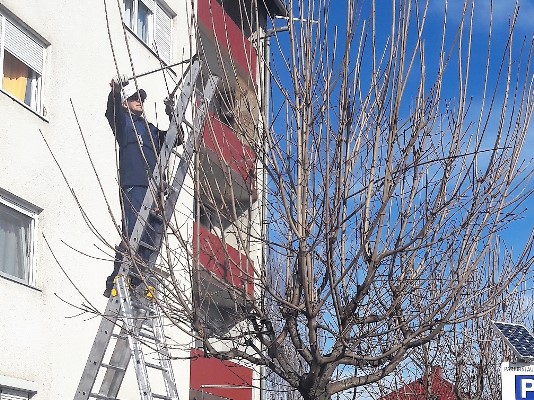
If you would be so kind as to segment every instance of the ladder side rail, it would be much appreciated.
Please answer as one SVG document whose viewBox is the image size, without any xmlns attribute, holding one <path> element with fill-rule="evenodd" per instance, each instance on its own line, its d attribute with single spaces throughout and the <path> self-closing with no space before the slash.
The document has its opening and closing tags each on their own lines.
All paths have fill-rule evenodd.
<svg viewBox="0 0 534 400">
<path fill-rule="evenodd" d="M 167 166 L 172 150 L 175 146 L 176 139 L 179 130 L 185 118 L 185 114 L 190 100 L 192 97 L 196 81 L 197 81 L 200 73 L 200 61 L 196 60 L 188 70 L 186 79 L 182 79 L 182 86 L 179 95 L 175 104 L 175 107 L 167 133 L 158 158 L 157 166 L 154 171 L 152 182 L 156 185 L 160 183 L 160 176 Z"/>
<path fill-rule="evenodd" d="M 208 80 L 204 88 L 204 95 L 200 106 L 195 117 L 193 125 L 193 131 L 188 137 L 184 144 L 184 148 L 176 171 L 172 182 L 169 188 L 169 193 L 166 199 L 163 217 L 166 222 L 170 220 L 174 211 L 180 193 L 188 171 L 188 166 L 192 158 L 195 146 L 195 143 L 200 135 L 208 113 L 209 106 L 214 96 L 218 84 L 219 78 L 215 76 L 211 76 Z M 163 232 L 157 232 L 155 240 L 157 251 L 153 252 L 150 257 L 148 263 L 149 267 L 155 265 L 160 250 Z M 164 225 L 161 229 L 165 229 Z"/>
<path fill-rule="evenodd" d="M 126 285 L 126 281 L 123 276 L 117 281 L 118 295 L 122 302 L 123 322 L 127 331 L 128 342 L 131 352 L 131 356 L 137 379 L 141 400 L 153 400 L 152 394 L 148 377 L 148 374 L 140 341 L 136 337 L 138 330 L 138 323 L 139 319 L 137 313 L 134 316 L 134 309 L 131 298 L 129 293 L 129 289 Z"/>
<path fill-rule="evenodd" d="M 195 143 L 201 134 L 202 129 L 206 118 L 209 106 L 217 88 L 219 78 L 215 76 L 210 76 L 204 88 L 204 98 L 203 98 L 196 116 L 193 127 L 193 135 L 190 135 L 184 147 L 183 153 L 172 183 L 170 192 L 167 198 L 164 213 L 164 217 L 165 221 L 170 220 L 174 211 L 181 189 L 188 171 L 188 168 L 193 156 L 195 149 Z"/>
<path fill-rule="evenodd" d="M 100 367 L 101 365 L 118 317 L 120 313 L 121 304 L 118 298 L 110 298 L 105 311 L 103 315 L 82 375 L 75 395 L 74 400 L 85 400 L 89 399 Z"/>
<path fill-rule="evenodd" d="M 163 370 L 163 376 L 167 392 L 167 396 L 173 400 L 179 400 L 177 387 L 172 368 L 172 364 L 167 344 L 163 326 L 163 318 L 156 305 L 152 321 L 152 329 L 155 337 L 155 341 L 158 354 L 159 363 Z"/>
<path fill-rule="evenodd" d="M 211 76 L 208 80 L 204 88 L 203 97 L 194 119 L 193 127 L 193 131 L 188 137 L 184 145 L 184 149 L 167 198 L 165 203 L 164 220 L 169 221 L 175 208 L 180 191 L 188 171 L 188 165 L 193 155 L 195 144 L 199 137 L 205 122 L 207 116 L 210 103 L 214 96 L 219 81 L 219 77 Z M 156 339 L 156 345 L 158 353 L 158 358 L 162 371 L 168 397 L 174 400 L 178 400 L 178 392 L 175 381 L 172 366 L 170 359 L 170 353 L 167 346 L 163 326 L 163 320 L 157 304 L 154 307 L 154 314 L 152 322 L 152 329 Z M 162 233 L 158 232 L 154 241 L 157 251 L 152 252 L 150 259 L 148 263 L 148 268 L 154 265 L 158 256 L 161 245 L 162 237 Z M 183 114 L 185 109 L 175 111 L 175 115 L 179 116 Z M 175 123 L 171 123 L 172 129 L 177 130 L 178 125 Z M 177 106 L 185 104 L 183 101 L 178 101 Z"/>
<path fill-rule="evenodd" d="M 113 368 L 107 369 L 103 378 L 99 392 L 99 394 L 112 398 L 116 398 L 124 377 L 131 358 L 130 346 L 127 337 L 128 333 L 125 324 L 121 328 L 120 333 L 112 353 L 109 364 L 117 367 L 117 369 Z"/>
</svg>

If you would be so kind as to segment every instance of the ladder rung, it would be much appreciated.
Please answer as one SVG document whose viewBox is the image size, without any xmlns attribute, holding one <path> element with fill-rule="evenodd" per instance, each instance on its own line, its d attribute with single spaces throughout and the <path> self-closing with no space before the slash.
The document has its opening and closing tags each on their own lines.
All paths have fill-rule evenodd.
<svg viewBox="0 0 534 400">
<path fill-rule="evenodd" d="M 181 159 L 183 158 L 183 154 L 179 152 L 175 149 L 174 148 L 171 150 L 172 154 L 173 154 L 177 157 Z"/>
<path fill-rule="evenodd" d="M 128 338 L 128 336 L 123 334 L 112 333 L 111 336 L 112 337 L 117 338 L 115 339 L 120 339 L 127 340 Z"/>
<path fill-rule="evenodd" d="M 167 400 L 171 400 L 174 398 L 165 395 L 161 395 L 153 393 L 152 396 L 153 398 L 158 399 Z"/>
<path fill-rule="evenodd" d="M 139 241 L 139 246 L 141 246 L 148 249 L 152 251 L 156 251 L 156 248 L 153 246 L 145 242 L 141 241 Z"/>
<path fill-rule="evenodd" d="M 104 368 L 113 369 L 121 371 L 125 371 L 125 368 L 109 364 L 103 363 L 100 365 Z"/>
<path fill-rule="evenodd" d="M 146 339 L 149 339 L 155 341 L 156 339 L 156 338 L 153 334 L 143 333 L 145 332 L 140 332 L 139 335 L 140 336 Z"/>
<path fill-rule="evenodd" d="M 176 192 L 180 191 L 180 188 L 174 187 L 176 186 L 169 185 L 169 189 L 173 191 L 174 192 Z"/>
<path fill-rule="evenodd" d="M 174 397 L 170 397 L 165 395 L 161 395 L 153 393 L 152 396 L 153 398 L 157 399 L 168 400 L 172 400 L 173 398 Z"/>
<path fill-rule="evenodd" d="M 146 366 L 151 368 L 156 369 L 163 371 L 167 371 L 167 369 L 159 365 L 146 362 L 145 363 Z"/>
<path fill-rule="evenodd" d="M 119 400 L 114 397 L 110 397 L 100 394 L 95 393 L 91 393 L 89 397 L 97 399 L 108 400 Z"/>
<path fill-rule="evenodd" d="M 148 312 L 152 310 L 152 308 L 150 306 L 144 305 L 139 302 L 132 302 L 132 307 L 136 309 L 143 310 Z"/>
</svg>

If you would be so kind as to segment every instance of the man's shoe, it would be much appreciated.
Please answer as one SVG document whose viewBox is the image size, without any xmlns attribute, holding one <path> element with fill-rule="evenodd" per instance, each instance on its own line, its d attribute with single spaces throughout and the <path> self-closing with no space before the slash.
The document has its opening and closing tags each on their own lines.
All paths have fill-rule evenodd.
<svg viewBox="0 0 534 400">
<path fill-rule="evenodd" d="M 106 287 L 105 291 L 103 292 L 103 296 L 107 298 L 110 298 L 112 290 L 112 288 L 110 288 Z"/>
</svg>

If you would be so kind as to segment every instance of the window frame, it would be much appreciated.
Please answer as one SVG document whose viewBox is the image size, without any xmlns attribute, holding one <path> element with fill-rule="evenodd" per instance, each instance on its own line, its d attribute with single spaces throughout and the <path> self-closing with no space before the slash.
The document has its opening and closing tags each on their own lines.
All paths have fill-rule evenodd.
<svg viewBox="0 0 534 400">
<path fill-rule="evenodd" d="M 10 377 L 4 375 L 0 375 L 0 393 L 2 393 L 7 394 L 6 398 L 17 398 L 13 396 L 19 397 L 21 399 L 31 399 L 38 391 L 38 386 L 36 382 Z M 3 396 L 0 394 L 0 400 Z"/>
<path fill-rule="evenodd" d="M 37 248 L 37 244 L 39 229 L 38 219 L 39 215 L 42 211 L 42 209 L 15 195 L 1 188 L 0 189 L 0 204 L 1 204 L 30 218 L 30 241 L 29 246 L 28 279 L 27 281 L 4 271 L 0 270 L 0 277 L 8 279 L 28 286 L 35 287 L 36 278 L 37 260 L 38 253 Z"/>
<path fill-rule="evenodd" d="M 142 43 L 164 63 L 168 65 L 172 63 L 173 56 L 172 52 L 173 42 L 174 19 L 176 15 L 168 5 L 162 0 L 123 0 L 122 4 L 123 22 L 125 27 Z M 145 41 L 139 31 L 139 3 L 142 3 L 150 12 L 147 23 L 148 27 L 147 32 L 147 40 Z M 164 32 L 168 37 L 169 42 L 166 47 L 166 51 L 161 55 L 158 47 L 165 43 L 158 43 L 161 33 L 159 26 L 163 14 L 168 19 L 163 22 L 170 24 L 166 28 L 169 32 Z M 128 15 L 126 5 L 127 2 L 132 4 L 131 12 Z"/>
<path fill-rule="evenodd" d="M 31 100 L 29 104 L 22 100 L 22 101 L 3 87 L 3 82 L 0 83 L 0 91 L 4 93 L 17 102 L 43 118 L 46 116 L 46 109 L 44 105 L 44 82 L 46 74 L 46 65 L 47 47 L 51 44 L 43 38 L 12 13 L 4 7 L 0 5 L 0 77 L 3 81 L 4 75 L 4 55 L 6 51 L 31 70 L 35 77 L 31 79 Z M 19 30 L 42 49 L 42 62 L 41 71 L 36 70 L 26 62 L 20 59 L 17 55 L 10 51 L 6 50 L 5 46 L 6 40 L 6 27 L 8 22 Z"/>
</svg>

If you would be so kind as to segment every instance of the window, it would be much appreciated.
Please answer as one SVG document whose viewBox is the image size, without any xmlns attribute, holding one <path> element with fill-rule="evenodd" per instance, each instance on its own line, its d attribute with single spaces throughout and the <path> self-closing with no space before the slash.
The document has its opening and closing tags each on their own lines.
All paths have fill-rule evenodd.
<svg viewBox="0 0 534 400">
<path fill-rule="evenodd" d="M 4 190 L 0 189 L 0 275 L 31 285 L 34 284 L 35 241 L 37 228 L 37 219 L 38 215 L 42 210 L 19 198 Z"/>
<path fill-rule="evenodd" d="M 0 400 L 27 400 L 31 398 L 30 394 L 27 392 L 21 390 L 6 388 L 0 388 Z"/>
<path fill-rule="evenodd" d="M 0 72 L 2 76 L 1 88 L 13 97 L 23 103 L 36 112 L 43 115 L 42 88 L 42 78 L 44 69 L 45 51 L 45 43 L 39 38 L 13 19 L 1 13 L 0 9 Z"/>
<path fill-rule="evenodd" d="M 124 8 L 124 22 L 133 33 L 153 50 L 159 57 L 163 61 L 168 64 L 171 62 L 172 52 L 172 20 L 174 16 L 164 4 L 161 0 L 123 0 Z"/>
<path fill-rule="evenodd" d="M 32 398 L 37 392 L 37 385 L 35 382 L 18 379 L 2 375 L 0 375 L 0 400 L 27 400 Z"/>
</svg>

